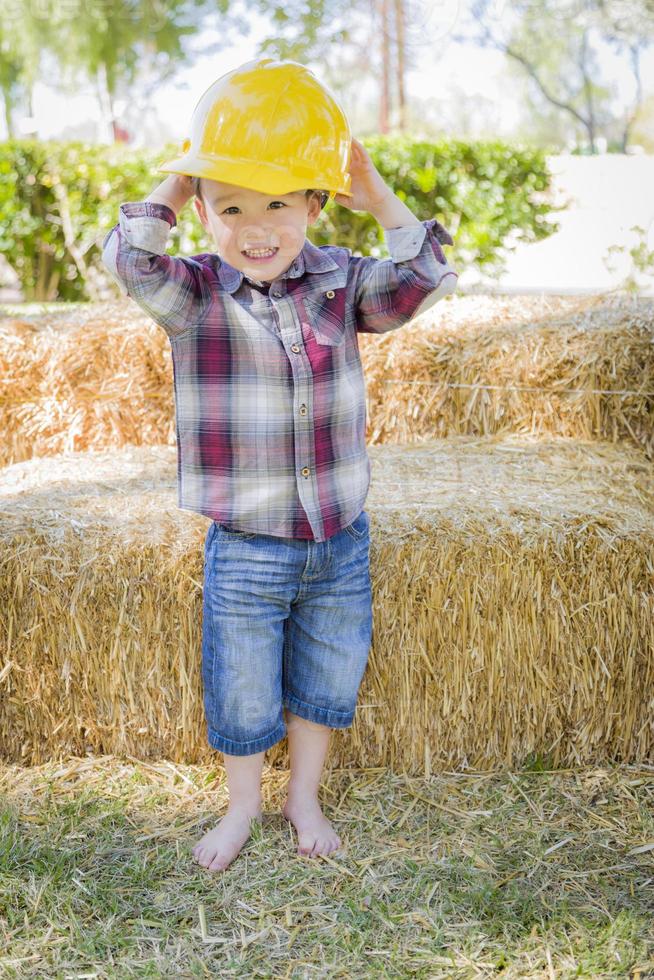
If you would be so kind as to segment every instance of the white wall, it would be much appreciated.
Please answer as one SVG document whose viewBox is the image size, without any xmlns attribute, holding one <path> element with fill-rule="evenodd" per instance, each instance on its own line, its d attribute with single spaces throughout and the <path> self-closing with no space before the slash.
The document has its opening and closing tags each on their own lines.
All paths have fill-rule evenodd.
<svg viewBox="0 0 654 980">
<path fill-rule="evenodd" d="M 462 289 L 480 284 L 508 291 L 543 290 L 550 292 L 599 291 L 613 288 L 621 283 L 630 270 L 631 258 L 625 254 L 614 256 L 615 269 L 611 272 L 603 262 L 611 245 L 631 246 L 638 243 L 639 235 L 631 230 L 634 225 L 643 228 L 649 249 L 654 252 L 654 156 L 608 154 L 592 157 L 562 155 L 550 157 L 547 162 L 554 176 L 552 201 L 557 204 L 567 203 L 567 209 L 555 216 L 560 225 L 560 230 L 542 242 L 519 246 L 509 258 L 506 273 L 498 279 L 476 276 L 468 270 L 460 270 L 459 284 Z M 638 277 L 644 292 L 654 296 L 654 276 Z"/>
</svg>

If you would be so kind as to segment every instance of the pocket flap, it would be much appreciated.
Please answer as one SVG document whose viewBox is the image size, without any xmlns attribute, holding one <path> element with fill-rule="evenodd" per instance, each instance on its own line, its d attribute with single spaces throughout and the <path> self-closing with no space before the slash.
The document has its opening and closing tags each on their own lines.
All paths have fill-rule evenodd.
<svg viewBox="0 0 654 980">
<path fill-rule="evenodd" d="M 303 299 L 303 303 L 309 324 L 319 344 L 337 346 L 341 344 L 345 336 L 346 314 L 346 287 L 311 293 L 310 297 Z"/>
</svg>

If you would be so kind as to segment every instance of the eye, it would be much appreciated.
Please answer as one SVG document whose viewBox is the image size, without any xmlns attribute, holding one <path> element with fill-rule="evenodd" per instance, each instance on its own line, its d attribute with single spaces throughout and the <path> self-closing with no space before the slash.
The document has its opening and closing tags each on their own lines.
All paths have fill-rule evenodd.
<svg viewBox="0 0 654 980">
<path fill-rule="evenodd" d="M 235 206 L 231 206 L 227 208 L 221 213 L 226 214 L 230 212 L 234 212 L 240 210 Z M 279 200 L 271 202 L 270 206 L 277 204 L 281 205 L 281 207 L 287 207 L 286 203 Z"/>
</svg>

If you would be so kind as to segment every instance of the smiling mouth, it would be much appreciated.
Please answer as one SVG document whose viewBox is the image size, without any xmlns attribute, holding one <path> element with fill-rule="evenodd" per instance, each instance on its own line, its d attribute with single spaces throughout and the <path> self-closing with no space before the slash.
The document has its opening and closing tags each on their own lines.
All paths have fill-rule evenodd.
<svg viewBox="0 0 654 980">
<path fill-rule="evenodd" d="M 274 257 L 280 249 L 277 247 L 270 247 L 272 248 L 246 250 L 242 250 L 241 254 L 254 261 L 265 261 Z"/>
</svg>

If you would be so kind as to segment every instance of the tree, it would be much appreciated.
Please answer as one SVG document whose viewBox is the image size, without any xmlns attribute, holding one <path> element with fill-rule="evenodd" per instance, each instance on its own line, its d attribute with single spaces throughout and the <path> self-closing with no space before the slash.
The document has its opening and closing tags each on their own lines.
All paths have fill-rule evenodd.
<svg viewBox="0 0 654 980">
<path fill-rule="evenodd" d="M 609 44 L 620 54 L 629 60 L 635 84 L 635 98 L 622 119 L 621 148 L 624 153 L 629 143 L 632 131 L 643 104 L 643 90 L 641 76 L 641 56 L 654 37 L 654 0 L 598 0 L 600 16 L 605 26 L 605 35 Z"/>
<path fill-rule="evenodd" d="M 328 82 L 335 92 L 352 89 L 353 79 L 374 78 L 378 87 L 378 130 L 386 134 L 392 127 L 404 132 L 407 124 L 406 83 L 406 66 L 418 45 L 430 43 L 420 28 L 427 26 L 432 14 L 433 0 L 330 0 L 316 0 L 308 5 L 300 0 L 256 0 L 259 11 L 271 17 L 275 29 L 274 34 L 261 43 L 259 53 L 277 58 L 320 63 Z M 395 128 L 391 120 L 394 116 L 397 122 Z"/>
<path fill-rule="evenodd" d="M 21 0 L 7 0 L 0 22 L 10 26 L 8 56 L 14 57 L 17 66 L 12 70 L 9 61 L 6 68 L 7 84 L 2 86 L 6 106 L 12 107 L 12 89 L 21 81 L 34 81 L 43 55 L 51 55 L 59 71 L 59 79 L 48 79 L 65 91 L 75 90 L 81 76 L 94 84 L 108 141 L 114 140 L 117 96 L 127 99 L 135 89 L 146 96 L 162 81 L 174 74 L 190 58 L 183 41 L 195 35 L 209 11 L 225 17 L 230 0 L 87 0 L 39 0 L 38 4 L 22 4 Z M 19 81 L 11 81 L 17 71 Z"/>
<path fill-rule="evenodd" d="M 398 107 L 399 116 L 398 121 L 400 131 L 406 131 L 406 104 L 405 83 L 406 45 L 405 22 L 405 5 L 403 0 L 394 0 L 395 16 L 397 61 L 396 71 Z"/>
<path fill-rule="evenodd" d="M 0 20 L 0 89 L 2 93 L 5 121 L 8 134 L 11 137 L 15 135 L 14 124 L 14 110 L 19 98 L 23 68 L 23 61 L 20 53 L 15 47 L 13 38 L 9 36 L 5 26 Z"/>
<path fill-rule="evenodd" d="M 2 94 L 5 120 L 7 131 L 10 137 L 15 135 L 14 115 L 17 108 L 23 103 L 27 104 L 30 116 L 32 113 L 32 91 L 39 72 L 41 50 L 44 43 L 44 25 L 35 15 L 34 9 L 29 5 L 23 10 L 18 0 L 6 0 L 0 11 L 0 90 Z"/>
<path fill-rule="evenodd" d="M 473 0 L 471 7 L 471 25 L 467 33 L 457 35 L 457 39 L 495 47 L 517 65 L 530 84 L 531 96 L 566 116 L 576 130 L 583 130 L 592 154 L 597 152 L 599 135 L 609 134 L 616 123 L 622 127 L 621 146 L 626 149 L 631 129 L 642 100 L 642 87 L 640 81 L 640 54 L 654 39 L 654 13 L 650 14 L 651 0 L 550 0 L 546 4 L 528 0 L 514 0 L 507 10 L 504 4 L 501 19 L 495 16 L 493 0 Z M 632 105 L 616 120 L 610 85 L 601 75 L 598 53 L 600 44 L 611 44 L 618 53 L 628 58 L 635 82 L 635 93 Z"/>
</svg>

